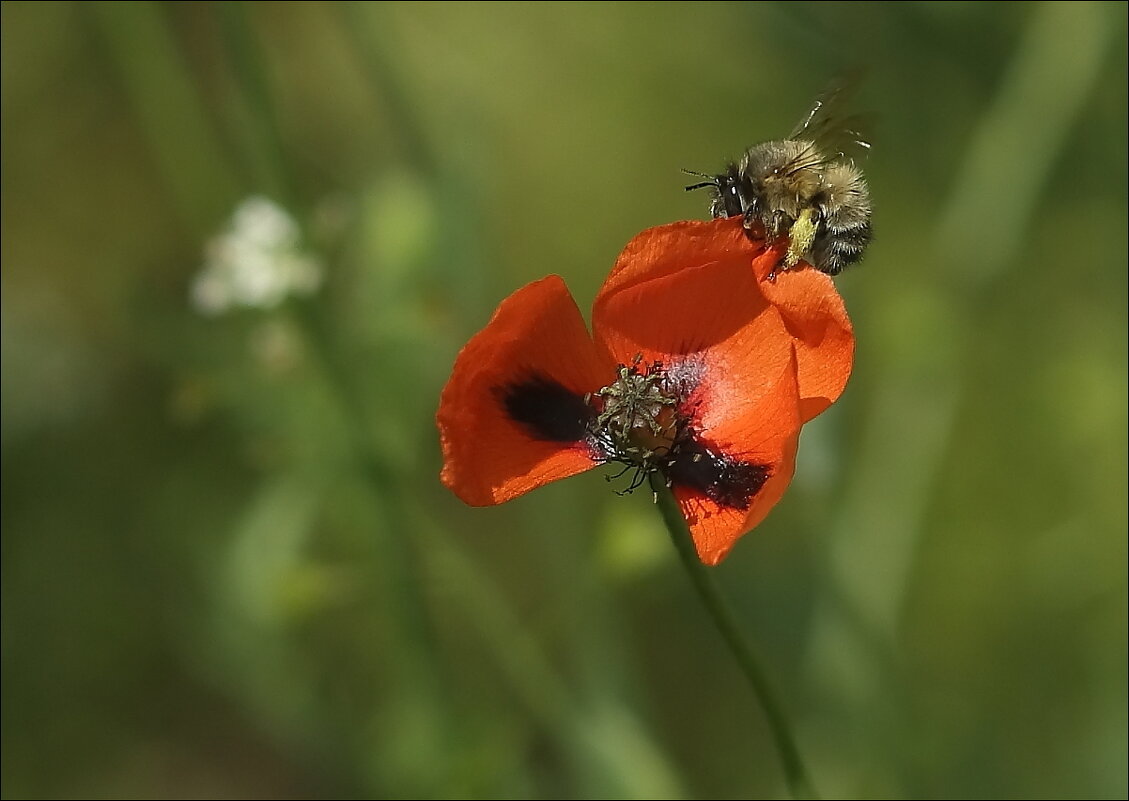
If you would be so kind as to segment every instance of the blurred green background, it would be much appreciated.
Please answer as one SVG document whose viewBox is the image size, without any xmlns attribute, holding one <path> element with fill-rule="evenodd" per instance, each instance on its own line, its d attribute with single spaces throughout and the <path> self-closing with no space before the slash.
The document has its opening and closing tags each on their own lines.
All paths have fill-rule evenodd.
<svg viewBox="0 0 1129 801">
<path fill-rule="evenodd" d="M 865 263 L 838 279 L 858 331 L 857 368 L 843 400 L 804 431 L 795 483 L 779 507 L 714 573 L 775 678 L 817 785 L 827 797 L 1123 797 L 1127 789 L 1127 205 L 1126 5 L 1122 3 L 441 4 L 7 3 L 2 4 L 3 792 L 4 797 L 773 797 L 785 792 L 763 715 L 692 592 L 646 492 L 616 498 L 597 470 L 493 509 L 467 509 L 440 485 L 434 410 L 457 350 L 519 285 L 557 271 L 586 310 L 620 248 L 643 227 L 705 215 L 707 197 L 684 193 L 682 167 L 711 171 L 753 142 L 786 134 L 833 75 L 859 64 L 869 69 L 857 103 L 879 115 L 869 163 L 877 237 Z M 278 285 L 280 263 L 302 279 Z"/>
</svg>

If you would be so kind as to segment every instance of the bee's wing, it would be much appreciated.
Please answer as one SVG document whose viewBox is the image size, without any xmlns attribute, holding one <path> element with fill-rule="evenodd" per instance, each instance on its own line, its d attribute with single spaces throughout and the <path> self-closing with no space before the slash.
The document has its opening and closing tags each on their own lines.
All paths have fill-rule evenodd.
<svg viewBox="0 0 1129 801">
<path fill-rule="evenodd" d="M 790 134 L 790 138 L 814 141 L 817 150 L 829 159 L 845 157 L 856 159 L 865 158 L 869 151 L 872 139 L 870 132 L 873 127 L 874 117 L 870 114 L 851 113 L 850 107 L 863 76 L 861 69 L 836 78 L 821 94 Z"/>
</svg>

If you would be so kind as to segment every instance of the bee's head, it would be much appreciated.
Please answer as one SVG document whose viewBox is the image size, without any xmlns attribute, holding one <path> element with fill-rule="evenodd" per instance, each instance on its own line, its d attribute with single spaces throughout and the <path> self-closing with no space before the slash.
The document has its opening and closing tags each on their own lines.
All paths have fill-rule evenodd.
<svg viewBox="0 0 1129 801">
<path fill-rule="evenodd" d="M 686 187 L 686 191 L 709 187 L 713 189 L 714 196 L 711 205 L 711 213 L 714 218 L 739 216 L 744 214 L 747 208 L 747 204 L 741 190 L 740 173 L 736 165 L 729 165 L 726 171 L 717 175 L 711 175 L 683 169 L 685 173 L 706 179 L 698 183 Z"/>
</svg>

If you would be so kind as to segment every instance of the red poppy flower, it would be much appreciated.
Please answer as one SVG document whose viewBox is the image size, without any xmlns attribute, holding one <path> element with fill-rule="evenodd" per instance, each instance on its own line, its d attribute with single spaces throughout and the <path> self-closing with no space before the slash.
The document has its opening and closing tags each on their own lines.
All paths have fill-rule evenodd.
<svg viewBox="0 0 1129 801">
<path fill-rule="evenodd" d="M 828 277 L 813 270 L 788 271 L 766 280 L 784 253 L 747 240 L 739 219 L 684 222 L 647 230 L 628 243 L 594 302 L 591 335 L 561 278 L 553 275 L 525 286 L 503 301 L 488 324 L 461 350 L 436 414 L 444 453 L 443 482 L 469 505 L 502 503 L 548 482 L 611 462 L 633 468 L 631 487 L 657 471 L 671 485 L 703 562 L 718 564 L 740 536 L 758 525 L 782 496 L 791 479 L 800 427 L 839 397 L 850 370 L 854 342 L 844 308 Z"/>
</svg>

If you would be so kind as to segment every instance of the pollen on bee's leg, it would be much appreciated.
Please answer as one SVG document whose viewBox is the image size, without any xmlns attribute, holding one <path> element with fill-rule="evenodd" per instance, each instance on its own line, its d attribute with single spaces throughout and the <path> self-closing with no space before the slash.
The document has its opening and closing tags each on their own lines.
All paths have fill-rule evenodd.
<svg viewBox="0 0 1129 801">
<path fill-rule="evenodd" d="M 819 218 L 815 209 L 809 207 L 803 210 L 792 226 L 789 232 L 790 245 L 784 259 L 784 265 L 786 269 L 791 269 L 800 263 L 811 250 L 819 230 Z"/>
</svg>

